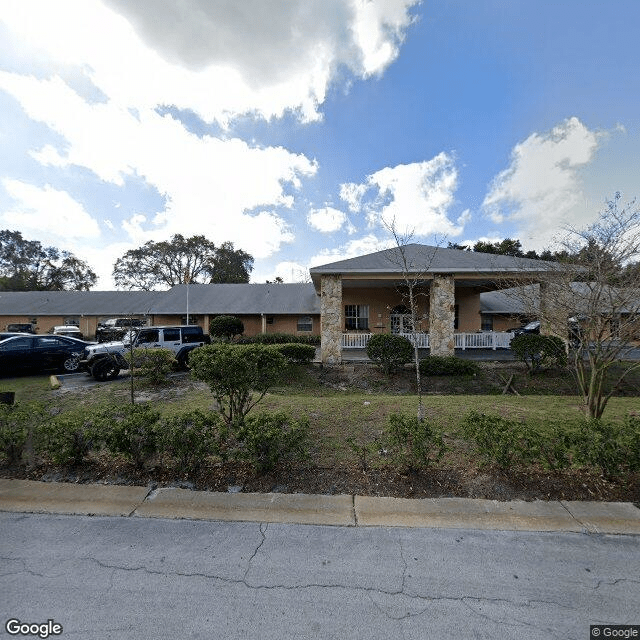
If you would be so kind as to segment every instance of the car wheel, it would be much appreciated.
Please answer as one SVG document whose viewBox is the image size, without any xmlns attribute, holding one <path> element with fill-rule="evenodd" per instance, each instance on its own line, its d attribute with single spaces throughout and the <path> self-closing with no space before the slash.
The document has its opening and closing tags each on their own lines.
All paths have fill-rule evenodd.
<svg viewBox="0 0 640 640">
<path fill-rule="evenodd" d="M 190 368 L 188 363 L 189 357 L 189 352 L 185 352 L 180 354 L 177 358 L 178 365 L 181 370 L 187 370 Z"/>
<path fill-rule="evenodd" d="M 99 361 L 91 367 L 91 375 L 97 380 L 102 382 L 116 378 L 120 370 L 118 366 L 109 359 L 104 359 Z"/>
<path fill-rule="evenodd" d="M 67 373 L 73 373 L 78 371 L 80 366 L 79 360 L 80 359 L 74 356 L 67 357 L 62 363 L 62 370 Z"/>
</svg>

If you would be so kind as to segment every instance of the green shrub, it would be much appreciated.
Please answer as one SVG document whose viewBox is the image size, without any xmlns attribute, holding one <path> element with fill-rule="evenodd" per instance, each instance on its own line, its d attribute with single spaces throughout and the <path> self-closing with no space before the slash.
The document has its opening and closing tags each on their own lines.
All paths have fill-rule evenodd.
<svg viewBox="0 0 640 640">
<path fill-rule="evenodd" d="M 160 412 L 153 410 L 149 404 L 138 404 L 136 405 L 124 405 L 120 407 L 112 407 L 102 411 L 97 418 L 96 422 L 103 431 L 106 446 L 111 453 L 123 455 L 134 462 L 136 468 L 141 469 L 144 465 L 158 450 L 158 422 L 160 418 Z"/>
<path fill-rule="evenodd" d="M 153 386 L 159 386 L 167 382 L 167 377 L 177 366 L 175 355 L 171 350 L 164 348 L 135 348 L 132 353 L 128 352 L 124 354 L 125 359 L 130 367 L 133 356 L 134 373 L 142 377 Z"/>
<path fill-rule="evenodd" d="M 158 430 L 159 449 L 173 457 L 177 465 L 188 473 L 196 473 L 206 457 L 213 455 L 225 457 L 225 446 L 228 435 L 228 431 L 219 414 L 201 411 L 196 409 L 167 419 L 160 423 Z"/>
<path fill-rule="evenodd" d="M 499 416 L 482 414 L 472 410 L 465 418 L 462 423 L 461 430 L 464 438 L 474 443 L 479 454 L 487 463 L 495 463 L 504 470 L 515 463 L 531 459 L 532 452 L 536 450 L 531 441 L 536 438 L 525 424 Z"/>
<path fill-rule="evenodd" d="M 520 334 L 512 339 L 509 347 L 519 361 L 524 362 L 528 370 L 532 373 L 536 373 L 549 364 L 557 366 L 565 366 L 567 363 L 567 356 L 564 341 L 556 336 L 547 336 L 536 334 Z"/>
<path fill-rule="evenodd" d="M 76 466 L 81 464 L 86 456 L 93 450 L 99 449 L 103 442 L 98 425 L 93 421 L 82 415 L 66 414 L 60 414 L 41 424 L 37 431 L 35 440 L 38 451 L 51 459 L 55 464 Z"/>
<path fill-rule="evenodd" d="M 281 333 L 261 333 L 254 336 L 242 336 L 236 341 L 240 344 L 289 344 L 293 343 L 302 344 L 308 344 L 316 346 L 320 345 L 320 336 L 316 335 L 300 335 Z"/>
<path fill-rule="evenodd" d="M 222 315 L 211 319 L 209 325 L 209 332 L 212 338 L 223 338 L 227 340 L 232 340 L 235 336 L 243 334 L 244 330 L 244 325 L 240 318 L 228 315 Z"/>
<path fill-rule="evenodd" d="M 367 355 L 370 360 L 380 366 L 387 375 L 411 361 L 414 355 L 414 350 L 410 341 L 406 338 L 402 336 L 393 334 L 376 334 L 371 336 L 367 344 Z"/>
<path fill-rule="evenodd" d="M 314 360 L 316 349 L 313 345 L 297 343 L 276 344 L 277 349 L 290 363 L 301 364 L 308 364 Z"/>
<path fill-rule="evenodd" d="M 629 416 L 623 424 L 607 422 L 601 419 L 585 420 L 581 422 L 575 439 L 576 462 L 599 468 L 605 476 L 612 477 L 618 476 L 626 471 L 640 471 L 640 416 Z"/>
<path fill-rule="evenodd" d="M 307 457 L 307 444 L 309 425 L 308 419 L 304 418 L 295 420 L 282 411 L 277 413 L 260 413 L 254 416 L 247 417 L 242 428 L 237 432 L 237 437 L 241 444 L 240 456 L 249 460 L 260 473 L 270 470 L 283 460 L 301 460 Z"/>
<path fill-rule="evenodd" d="M 274 346 L 254 344 L 245 345 L 213 344 L 203 346 L 193 351 L 190 360 L 192 375 L 208 384 L 217 402 L 219 411 L 228 425 L 242 426 L 246 415 L 264 396 L 268 390 L 282 380 L 286 374 L 289 366 L 286 359 Z"/>
<path fill-rule="evenodd" d="M 479 364 L 472 360 L 463 359 L 452 355 L 446 356 L 430 355 L 419 362 L 420 373 L 427 376 L 463 376 L 476 375 L 480 370 Z"/>
<path fill-rule="evenodd" d="M 23 456 L 29 437 L 46 418 L 44 406 L 40 403 L 31 402 L 12 405 L 0 404 L 0 451 L 6 458 L 9 464 L 23 462 Z"/>
<path fill-rule="evenodd" d="M 390 414 L 388 423 L 383 434 L 383 442 L 389 449 L 394 462 L 412 470 L 426 467 L 441 458 L 445 450 L 444 442 L 440 433 L 425 420 L 418 420 L 417 416 L 409 416 L 401 414 Z"/>
</svg>

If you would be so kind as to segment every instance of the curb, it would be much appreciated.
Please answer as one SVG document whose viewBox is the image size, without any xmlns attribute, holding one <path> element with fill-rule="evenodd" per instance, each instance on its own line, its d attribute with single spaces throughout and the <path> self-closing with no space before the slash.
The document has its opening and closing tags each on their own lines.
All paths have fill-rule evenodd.
<svg viewBox="0 0 640 640">
<path fill-rule="evenodd" d="M 415 499 L 342 495 L 321 495 L 266 493 L 226 493 L 195 491 L 176 488 L 161 488 L 152 491 L 145 487 L 91 484 L 50 483 L 26 480 L 0 479 L 0 510 L 9 512 L 229 521 L 237 521 L 363 527 L 459 528 L 491 530 L 640 535 L 640 510 L 630 503 L 557 501 L 517 501 L 505 502 L 459 498 Z"/>
</svg>

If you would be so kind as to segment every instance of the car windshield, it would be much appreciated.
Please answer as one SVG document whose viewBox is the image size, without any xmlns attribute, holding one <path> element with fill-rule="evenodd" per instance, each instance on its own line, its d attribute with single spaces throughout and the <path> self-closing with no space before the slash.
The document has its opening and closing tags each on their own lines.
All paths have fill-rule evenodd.
<svg viewBox="0 0 640 640">
<path fill-rule="evenodd" d="M 137 332 L 133 330 L 128 330 L 125 334 L 122 339 L 123 344 L 128 345 L 129 345 L 134 341 L 137 334 Z"/>
<path fill-rule="evenodd" d="M 525 330 L 531 330 L 536 329 L 539 325 L 539 321 L 535 321 L 531 322 L 524 327 Z"/>
</svg>

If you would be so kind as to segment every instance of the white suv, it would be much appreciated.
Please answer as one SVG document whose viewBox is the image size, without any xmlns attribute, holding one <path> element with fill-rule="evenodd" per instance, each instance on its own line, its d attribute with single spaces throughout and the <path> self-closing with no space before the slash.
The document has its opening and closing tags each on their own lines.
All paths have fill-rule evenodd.
<svg viewBox="0 0 640 640">
<path fill-rule="evenodd" d="M 194 349 L 210 342 L 210 337 L 202 332 L 202 328 L 196 325 L 170 326 L 146 327 L 141 329 L 136 332 L 132 331 L 125 337 L 124 341 L 100 343 L 86 348 L 83 359 L 81 363 L 94 378 L 101 381 L 115 378 L 119 374 L 120 370 L 128 368 L 128 364 L 124 357 L 125 353 L 131 349 L 140 348 L 165 348 L 171 350 L 175 355 L 180 368 L 187 368 L 189 353 Z"/>
</svg>

